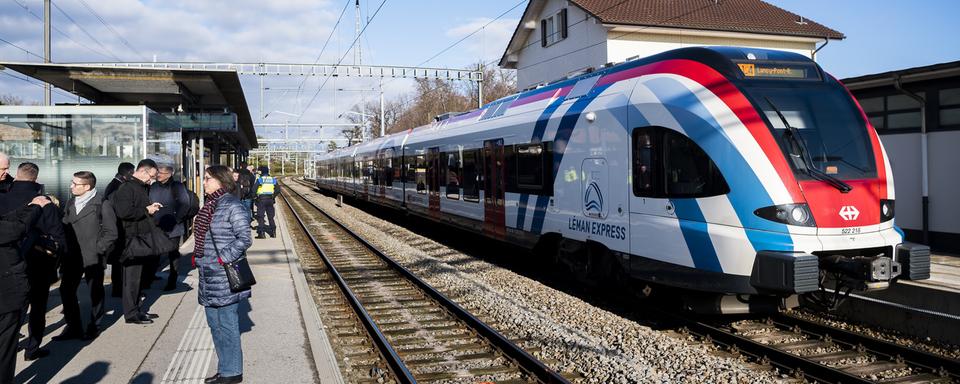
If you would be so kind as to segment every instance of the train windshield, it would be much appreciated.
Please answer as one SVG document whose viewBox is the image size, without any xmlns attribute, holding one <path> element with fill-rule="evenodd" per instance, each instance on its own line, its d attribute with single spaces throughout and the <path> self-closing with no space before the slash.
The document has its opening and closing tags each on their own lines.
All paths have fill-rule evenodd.
<svg viewBox="0 0 960 384">
<path fill-rule="evenodd" d="M 864 120 L 850 96 L 837 84 L 801 82 L 775 81 L 770 83 L 744 86 L 745 90 L 754 103 L 759 108 L 799 179 L 827 178 L 842 180 L 852 180 L 876 177 L 876 167 L 871 144 Z"/>
</svg>

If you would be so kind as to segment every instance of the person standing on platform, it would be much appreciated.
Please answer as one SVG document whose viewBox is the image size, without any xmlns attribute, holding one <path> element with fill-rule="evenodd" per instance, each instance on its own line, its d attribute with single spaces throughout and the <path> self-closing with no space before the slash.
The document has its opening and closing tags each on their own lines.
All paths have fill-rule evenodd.
<svg viewBox="0 0 960 384">
<path fill-rule="evenodd" d="M 10 161 L 8 155 L 0 151 L 0 193 L 6 192 L 12 185 L 13 181 L 13 177 L 9 173 Z"/>
<path fill-rule="evenodd" d="M 119 259 L 123 251 L 123 245 L 125 243 L 122 225 L 118 218 L 117 222 L 118 236 L 115 244 L 117 244 L 108 256 L 107 261 L 111 266 L 111 297 L 122 297 L 122 266 Z M 104 200 L 109 199 L 114 192 L 124 183 L 131 179 L 135 168 L 133 164 L 128 162 L 124 162 L 119 164 L 116 175 L 107 186 L 104 192 Z"/>
<path fill-rule="evenodd" d="M 223 263 L 233 262 L 243 257 L 252 243 L 249 227 L 250 220 L 248 212 L 231 192 L 235 187 L 231 172 L 226 166 L 216 165 L 205 170 L 203 186 L 206 197 L 204 205 L 199 212 L 195 221 L 195 234 L 194 265 L 199 269 L 199 303 L 204 307 L 218 359 L 218 370 L 216 375 L 206 379 L 204 383 L 242 383 L 243 361 L 239 323 L 239 302 L 250 297 L 251 291 L 231 292 Z"/>
<path fill-rule="evenodd" d="M 159 167 L 157 181 L 149 186 L 149 195 L 151 202 L 161 203 L 161 208 L 153 217 L 155 223 L 168 237 L 172 243 L 179 245 L 181 237 L 185 232 L 185 223 L 187 211 L 191 203 L 189 195 L 186 188 L 181 182 L 174 180 L 174 166 L 164 164 Z M 170 291 L 175 290 L 178 276 L 177 265 L 180 255 L 179 249 L 175 249 L 166 255 L 169 262 L 169 275 L 163 291 Z M 150 271 L 145 271 L 143 285 L 149 286 L 157 269 L 158 262 L 150 266 Z"/>
<path fill-rule="evenodd" d="M 274 205 L 275 203 L 275 195 L 280 193 L 280 188 L 275 178 L 269 175 L 269 168 L 265 166 L 260 168 L 261 174 L 258 178 L 255 186 L 256 190 L 257 220 L 257 239 L 265 239 L 265 233 L 270 235 L 270 237 L 276 237 L 276 227 L 274 219 L 275 213 Z M 269 226 L 265 225 L 264 215 L 269 220 Z"/>
<path fill-rule="evenodd" d="M 60 289 L 63 306 L 63 311 L 66 324 L 62 333 L 51 339 L 55 341 L 81 338 L 94 339 L 100 334 L 99 325 L 104 312 L 104 289 L 103 285 L 107 254 L 112 250 L 117 239 L 117 220 L 111 202 L 99 195 L 96 189 L 96 176 L 88 170 L 74 173 L 70 188 L 72 196 L 63 209 L 68 252 L 61 263 L 62 279 Z M 83 330 L 77 292 L 82 277 L 90 288 L 90 319 L 85 332 Z"/>
<path fill-rule="evenodd" d="M 153 160 L 145 159 L 138 163 L 132 178 L 120 186 L 110 199 L 117 216 L 121 220 L 124 235 L 127 240 L 123 246 L 128 248 L 133 237 L 143 234 L 149 234 L 155 226 L 152 216 L 158 212 L 161 204 L 151 202 L 148 192 L 148 187 L 157 177 L 158 172 L 157 165 Z M 122 301 L 124 316 L 126 323 L 140 324 L 151 324 L 158 315 L 142 312 L 140 296 L 141 290 L 140 279 L 142 275 L 143 265 L 138 261 L 121 258 L 120 262 L 123 268 Z"/>
<path fill-rule="evenodd" d="M 65 243 L 65 237 L 59 211 L 54 204 L 45 204 L 35 224 L 28 231 L 20 246 L 20 256 L 26 263 L 26 271 L 30 286 L 28 297 L 29 304 L 28 335 L 25 346 L 25 360 L 33 360 L 49 355 L 49 350 L 40 348 L 45 331 L 45 325 L 49 288 L 57 279 L 57 263 Z M 15 211 L 31 203 L 37 197 L 49 200 L 43 193 L 43 185 L 36 183 L 40 168 L 34 163 L 25 162 L 18 166 L 16 179 L 0 201 L 0 215 Z"/>
<path fill-rule="evenodd" d="M 43 197 L 34 197 L 30 204 L 0 216 L 0 277 L 0 326 L 0 384 L 12 384 L 16 373 L 17 337 L 23 308 L 26 304 L 29 288 L 25 262 L 20 251 L 19 246 L 29 230 L 41 214 L 42 209 L 51 202 Z"/>
<path fill-rule="evenodd" d="M 241 162 L 238 171 L 238 184 L 245 185 L 245 193 L 242 193 L 239 197 L 242 203 L 247 209 L 253 219 L 253 205 L 256 198 L 256 191 L 254 187 L 257 177 L 252 173 L 253 166 L 246 165 L 246 163 Z"/>
</svg>

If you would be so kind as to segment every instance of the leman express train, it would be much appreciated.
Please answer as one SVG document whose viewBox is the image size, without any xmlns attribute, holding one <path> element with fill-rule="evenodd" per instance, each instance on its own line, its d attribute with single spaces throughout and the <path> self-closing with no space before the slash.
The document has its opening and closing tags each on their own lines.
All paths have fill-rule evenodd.
<svg viewBox="0 0 960 384">
<path fill-rule="evenodd" d="M 807 57 L 782 51 L 725 47 L 700 47 L 680 49 L 626 62 L 526 90 L 467 113 L 439 115 L 435 123 L 326 153 L 318 162 L 316 184 L 319 189 L 366 200 L 547 253 L 564 265 L 593 276 L 633 277 L 627 281 L 690 292 L 688 308 L 728 313 L 750 311 L 769 301 L 782 308 L 799 294 L 819 292 L 822 300 L 855 290 L 882 289 L 895 279 L 924 279 L 929 277 L 929 248 L 904 241 L 903 232 L 894 225 L 894 186 L 891 167 L 877 133 L 847 89 Z"/>
</svg>

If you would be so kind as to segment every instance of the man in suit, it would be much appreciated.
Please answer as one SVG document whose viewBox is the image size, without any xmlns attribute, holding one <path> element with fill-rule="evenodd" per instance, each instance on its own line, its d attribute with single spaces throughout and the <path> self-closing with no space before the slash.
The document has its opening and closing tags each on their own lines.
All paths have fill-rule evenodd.
<svg viewBox="0 0 960 384">
<path fill-rule="evenodd" d="M 115 243 L 121 246 L 115 246 L 113 250 L 107 257 L 107 261 L 111 266 L 111 297 L 122 297 L 122 265 L 118 262 L 123 249 L 122 246 L 125 242 L 120 221 L 118 220 L 116 226 L 118 230 L 118 237 Z M 116 175 L 107 186 L 104 192 L 103 199 L 106 200 L 124 183 L 132 178 L 135 168 L 133 164 L 128 162 L 124 162 L 119 164 Z"/>
<path fill-rule="evenodd" d="M 17 346 L 17 338 L 23 306 L 26 306 L 29 287 L 26 271 L 26 266 L 19 248 L 22 241 L 41 213 L 43 207 L 49 204 L 49 200 L 43 197 L 34 197 L 29 204 L 4 214 L 0 215 L 0 277 L 0 312 L 0 384 L 13 383 L 16 371 L 15 367 Z"/>
<path fill-rule="evenodd" d="M 155 161 L 148 159 L 144 159 L 138 163 L 132 178 L 121 185 L 115 193 L 109 199 L 122 226 L 125 238 L 133 238 L 138 235 L 151 233 L 155 225 L 152 216 L 160 210 L 161 204 L 149 201 L 148 186 L 156 180 L 158 173 L 158 167 Z M 138 261 L 121 259 L 123 271 L 122 300 L 125 322 L 135 324 L 151 324 L 158 315 L 142 312 L 140 297 L 141 289 L 140 281 L 143 268 L 142 260 Z"/>
<path fill-rule="evenodd" d="M 0 193 L 6 192 L 11 186 L 13 181 L 13 177 L 9 173 L 10 161 L 8 155 L 0 151 Z"/>
<path fill-rule="evenodd" d="M 68 253 L 61 262 L 62 281 L 59 289 L 63 303 L 63 310 L 66 326 L 61 334 L 51 339 L 55 341 L 80 338 L 93 339 L 99 335 L 99 323 L 104 313 L 104 289 L 103 284 L 107 253 L 111 250 L 117 238 L 116 217 L 110 201 L 103 199 L 96 191 L 96 176 L 88 170 L 74 173 L 70 188 L 72 196 L 63 208 L 65 229 L 68 247 Z M 77 292 L 82 277 L 90 288 L 91 316 L 85 332 L 83 331 Z"/>
<path fill-rule="evenodd" d="M 50 254 L 33 246 L 46 243 L 50 245 L 57 244 L 62 250 L 65 240 L 59 210 L 54 204 L 44 205 L 35 225 L 30 228 L 19 249 L 20 255 L 26 262 L 26 270 L 30 286 L 28 297 L 29 303 L 28 337 L 24 348 L 26 361 L 48 356 L 49 351 L 40 347 L 45 330 L 45 319 L 50 286 L 56 279 L 56 267 L 58 252 Z M 34 163 L 25 162 L 18 166 L 16 179 L 0 201 L 0 215 L 15 211 L 29 204 L 37 197 L 43 195 L 43 185 L 36 183 L 40 168 Z"/>
<path fill-rule="evenodd" d="M 149 193 L 150 200 L 161 204 L 161 208 L 153 217 L 156 225 L 161 228 L 173 243 L 179 245 L 181 236 L 185 234 L 185 223 L 187 210 L 190 206 L 191 201 L 185 186 L 173 177 L 175 172 L 174 167 L 168 164 L 160 164 L 156 183 L 150 184 Z M 170 291 L 175 289 L 178 276 L 177 265 L 180 255 L 178 248 L 165 255 L 169 262 L 170 271 L 164 290 Z M 143 285 L 149 286 L 159 264 L 159 258 L 156 264 L 149 266 L 149 271 L 145 270 Z"/>
</svg>

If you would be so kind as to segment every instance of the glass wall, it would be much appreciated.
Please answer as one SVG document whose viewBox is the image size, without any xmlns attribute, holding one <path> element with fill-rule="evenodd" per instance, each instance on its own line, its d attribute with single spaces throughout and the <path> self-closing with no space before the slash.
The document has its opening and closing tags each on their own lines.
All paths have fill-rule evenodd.
<svg viewBox="0 0 960 384">
<path fill-rule="evenodd" d="M 118 164 L 122 162 L 136 163 L 144 157 L 144 150 L 150 158 L 175 165 L 175 169 L 181 169 L 182 153 L 180 146 L 180 130 L 177 123 L 151 111 L 144 106 L 112 106 L 82 105 L 75 106 L 0 106 L 0 152 L 6 152 L 11 158 L 11 173 L 15 174 L 15 168 L 22 162 L 35 162 L 40 168 L 38 182 L 45 185 L 46 192 L 56 194 L 62 201 L 69 197 L 69 186 L 73 173 L 81 170 L 92 171 L 97 177 L 97 187 L 101 192 L 115 175 Z"/>
</svg>

